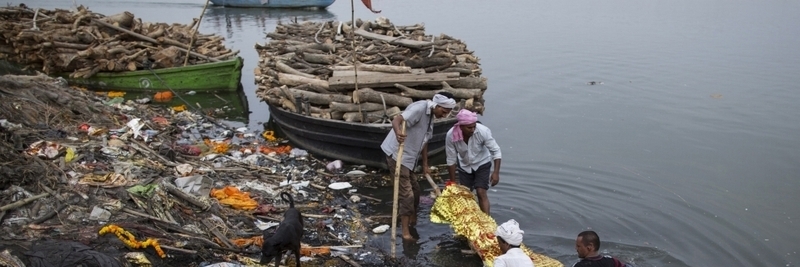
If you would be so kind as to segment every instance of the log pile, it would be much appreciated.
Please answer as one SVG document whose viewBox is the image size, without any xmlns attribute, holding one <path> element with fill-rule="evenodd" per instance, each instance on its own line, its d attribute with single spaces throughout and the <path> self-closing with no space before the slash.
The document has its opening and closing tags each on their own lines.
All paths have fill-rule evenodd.
<svg viewBox="0 0 800 267">
<path fill-rule="evenodd" d="M 291 111 L 321 118 L 359 122 L 380 122 L 384 115 L 394 116 L 414 101 L 432 98 L 435 93 L 445 91 L 452 93 L 460 106 L 453 110 L 464 108 L 483 114 L 483 94 L 487 88 L 487 79 L 481 76 L 482 71 L 478 59 L 461 40 L 442 34 L 438 36 L 426 35 L 424 25 L 396 26 L 383 17 L 373 21 L 357 20 L 354 28 L 349 21 L 308 22 L 277 25 L 275 31 L 267 34 L 271 40 L 265 44 L 255 44 L 260 57 L 259 65 L 255 71 L 258 97 L 269 104 Z"/>
<path fill-rule="evenodd" d="M 110 16 L 94 13 L 81 5 L 76 11 L 62 10 L 30 9 L 22 5 L 18 7 L 0 7 L 0 59 L 20 64 L 30 70 L 37 70 L 50 75 L 69 73 L 71 78 L 88 78 L 99 72 L 117 72 L 174 67 L 183 65 L 198 21 L 196 18 L 191 25 L 143 22 L 132 13 L 126 12 Z M 190 56 L 187 64 L 191 65 L 222 60 L 235 56 L 238 52 L 225 48 L 223 36 L 195 34 L 195 40 L 189 52 Z"/>
</svg>

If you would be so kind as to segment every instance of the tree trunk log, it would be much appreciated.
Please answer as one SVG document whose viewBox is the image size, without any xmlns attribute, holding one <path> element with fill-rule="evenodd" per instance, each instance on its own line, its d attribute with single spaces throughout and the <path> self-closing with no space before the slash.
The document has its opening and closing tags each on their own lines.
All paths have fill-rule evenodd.
<svg viewBox="0 0 800 267">
<path fill-rule="evenodd" d="M 317 78 L 313 75 L 312 75 L 305 73 L 299 71 L 291 67 L 280 61 L 276 61 L 275 63 L 276 69 L 284 73 L 289 74 L 301 76 L 307 78 L 313 78 L 311 79 Z"/>
<path fill-rule="evenodd" d="M 334 94 L 322 94 L 311 92 L 294 89 L 289 89 L 294 97 L 299 97 L 308 98 L 309 103 L 320 105 L 328 105 L 332 102 L 352 102 L 352 98 L 348 95 Z"/>
<path fill-rule="evenodd" d="M 383 118 L 384 114 L 388 116 L 387 120 L 391 121 L 394 117 L 402 112 L 397 106 L 387 109 L 385 113 L 384 110 L 373 111 L 369 112 L 364 112 L 366 116 L 366 120 L 363 121 L 371 123 L 374 122 L 379 121 Z M 358 112 L 346 112 L 343 116 L 343 120 L 350 122 L 362 122 L 362 113 Z"/>
<path fill-rule="evenodd" d="M 411 67 L 405 66 L 379 65 L 381 64 L 358 64 L 358 71 L 369 71 L 391 73 L 411 73 Z M 352 70 L 356 69 L 352 66 L 335 66 L 331 68 L 335 71 L 340 71 Z"/>
<path fill-rule="evenodd" d="M 382 95 L 387 106 L 396 106 L 404 108 L 411 104 L 414 101 L 410 98 L 393 94 L 385 93 L 376 91 L 370 88 L 362 88 L 357 91 L 359 98 L 361 102 L 383 103 L 381 97 Z M 344 101 L 337 101 L 340 102 L 346 102 Z"/>
<path fill-rule="evenodd" d="M 369 103 L 371 102 L 357 104 L 355 103 L 350 103 L 332 102 L 329 104 L 331 111 L 354 112 L 358 112 L 360 104 L 360 111 L 370 111 L 383 110 L 384 108 L 382 104 L 378 103 Z"/>
<path fill-rule="evenodd" d="M 308 62 L 313 63 L 320 64 L 331 65 L 335 62 L 336 56 L 334 55 L 314 54 L 312 53 L 303 53 L 303 59 Z"/>
<path fill-rule="evenodd" d="M 278 82 L 284 85 L 293 86 L 298 86 L 306 84 L 311 84 L 315 86 L 318 86 L 325 89 L 329 89 L 329 85 L 328 81 L 321 80 L 313 78 L 308 78 L 301 76 L 290 74 L 278 73 Z"/>
</svg>

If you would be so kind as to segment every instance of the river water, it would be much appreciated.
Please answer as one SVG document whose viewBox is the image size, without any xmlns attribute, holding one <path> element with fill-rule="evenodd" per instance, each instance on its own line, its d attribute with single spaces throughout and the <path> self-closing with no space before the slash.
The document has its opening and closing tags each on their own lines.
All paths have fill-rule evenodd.
<svg viewBox="0 0 800 267">
<path fill-rule="evenodd" d="M 578 232 L 591 228 L 599 233 L 603 242 L 601 250 L 641 266 L 797 266 L 800 261 L 798 221 L 800 217 L 800 103 L 800 2 L 780 0 L 750 1 L 699 0 L 653 1 L 617 0 L 604 1 L 544 0 L 518 1 L 374 1 L 372 5 L 399 26 L 425 22 L 427 34 L 445 33 L 465 41 L 481 60 L 484 76 L 489 78 L 485 116 L 480 120 L 492 129 L 504 152 L 500 184 L 489 191 L 494 218 L 501 222 L 513 217 L 522 224 L 527 245 L 570 265 L 577 260 L 573 242 Z M 247 120 L 235 122 L 257 128 L 269 119 L 268 108 L 254 96 L 253 71 L 258 60 L 253 44 L 263 43 L 278 21 L 301 20 L 350 20 L 350 2 L 338 1 L 325 11 L 276 11 L 256 9 L 212 8 L 205 13 L 200 32 L 225 35 L 228 47 L 241 50 L 245 65 L 242 83 L 252 112 Z M 153 1 L 76 1 L 106 16 L 128 10 L 145 21 L 187 24 L 203 10 L 203 0 Z M 446 226 L 422 224 L 419 229 L 422 240 L 403 254 L 429 266 L 451 266 L 438 258 L 460 259 L 443 251 L 454 243 Z M 71 9 L 72 1 L 25 1 L 31 7 Z M 365 19 L 377 18 L 356 1 L 356 16 Z M 480 265 L 474 257 L 458 265 Z"/>
</svg>

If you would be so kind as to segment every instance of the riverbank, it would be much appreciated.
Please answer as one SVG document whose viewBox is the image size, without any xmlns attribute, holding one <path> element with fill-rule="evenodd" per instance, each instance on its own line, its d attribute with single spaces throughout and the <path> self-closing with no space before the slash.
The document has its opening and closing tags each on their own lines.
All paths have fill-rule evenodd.
<svg viewBox="0 0 800 267">
<path fill-rule="evenodd" d="M 4 239 L 0 241 L 1 259 L 26 266 L 41 266 L 49 261 L 74 259 L 65 253 L 81 254 L 75 260 L 98 263 L 103 266 L 218 266 L 252 265 L 259 260 L 262 232 L 272 233 L 288 204 L 277 197 L 282 191 L 291 194 L 305 218 L 302 266 L 384 266 L 389 260 L 380 247 L 366 246 L 373 227 L 390 220 L 381 216 L 373 217 L 375 204 L 383 201 L 354 188 L 377 188 L 389 182 L 381 173 L 357 166 L 338 168 L 278 139 L 270 132 L 244 128 L 233 129 L 192 109 L 147 104 L 147 98 L 127 99 L 119 92 L 97 93 L 69 87 L 62 80 L 43 76 L 0 75 L 0 93 L 4 100 L 0 107 L 0 137 L 4 141 L 0 147 L 0 217 Z"/>
</svg>

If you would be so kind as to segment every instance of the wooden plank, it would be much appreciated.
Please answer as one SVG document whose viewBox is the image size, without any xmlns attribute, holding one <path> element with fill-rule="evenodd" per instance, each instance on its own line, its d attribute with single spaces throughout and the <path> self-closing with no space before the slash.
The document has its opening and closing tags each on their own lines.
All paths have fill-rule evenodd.
<svg viewBox="0 0 800 267">
<path fill-rule="evenodd" d="M 440 73 L 418 74 L 391 74 L 359 76 L 358 83 L 360 87 L 374 87 L 372 88 L 389 87 L 394 88 L 394 84 L 396 83 L 408 86 L 441 86 L 441 81 L 452 82 L 459 80 L 460 74 L 454 72 L 452 73 Z M 354 89 L 355 80 L 355 76 L 334 76 L 328 79 L 328 83 L 329 89 Z"/>
<path fill-rule="evenodd" d="M 382 41 L 390 44 L 394 44 L 419 49 L 426 48 L 430 48 L 433 44 L 432 42 L 420 41 L 407 39 L 403 39 L 398 37 L 392 37 L 384 35 L 373 33 L 362 29 L 358 29 L 354 32 L 356 34 L 369 39 Z"/>
<path fill-rule="evenodd" d="M 231 241 L 216 229 L 213 223 L 212 223 L 207 219 L 200 220 L 216 238 L 217 237 L 227 248 L 236 248 L 236 246 L 231 243 Z"/>
</svg>

